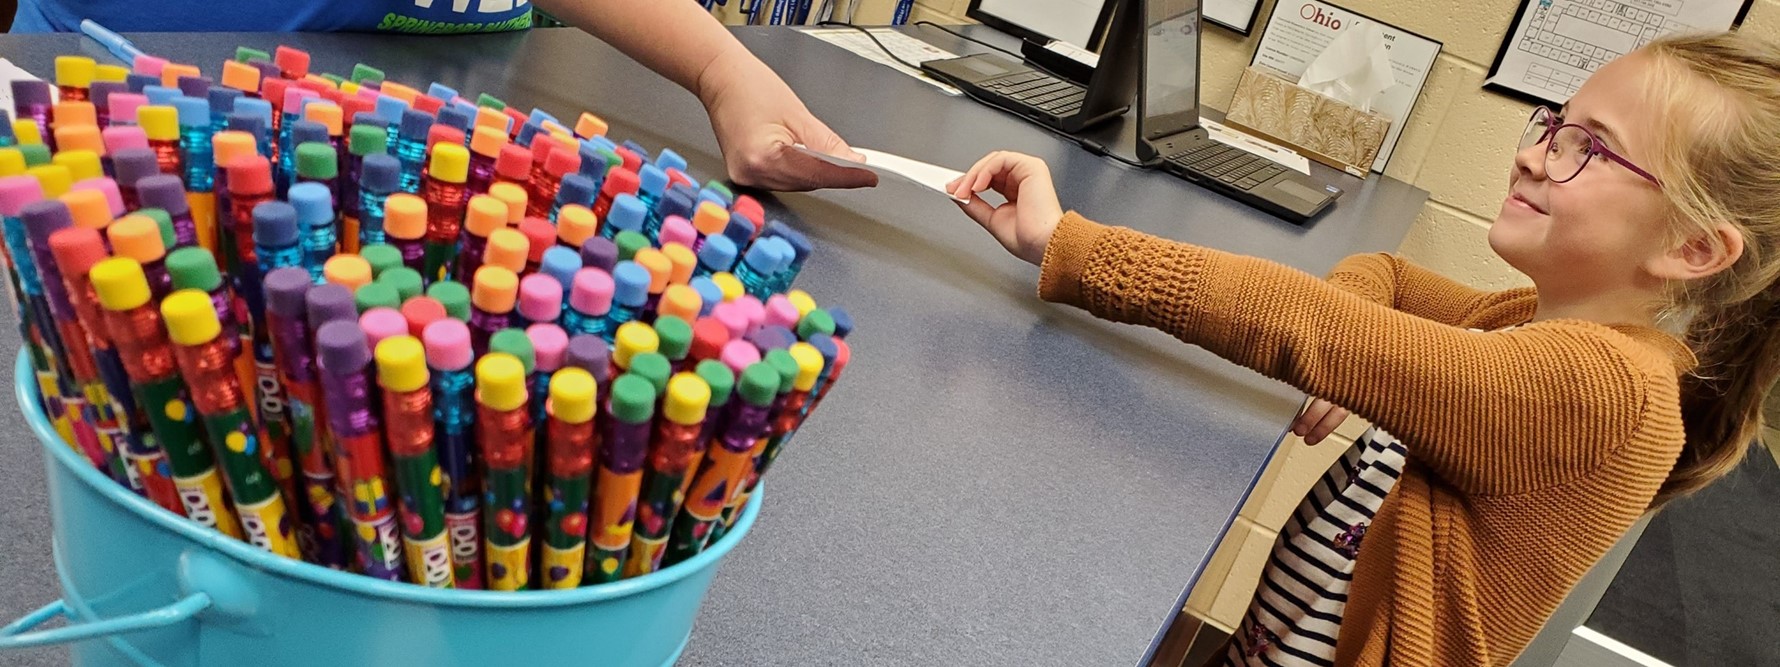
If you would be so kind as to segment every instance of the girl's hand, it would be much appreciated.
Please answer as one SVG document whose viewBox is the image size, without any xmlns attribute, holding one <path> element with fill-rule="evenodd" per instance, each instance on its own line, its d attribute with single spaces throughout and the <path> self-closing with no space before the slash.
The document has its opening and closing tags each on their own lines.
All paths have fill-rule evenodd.
<svg viewBox="0 0 1780 667">
<path fill-rule="evenodd" d="M 1314 398 L 1293 424 L 1290 432 L 1300 437 L 1309 445 L 1316 445 L 1325 439 L 1351 415 L 1349 411 L 1320 398 Z"/>
<path fill-rule="evenodd" d="M 1008 152 L 998 151 L 982 158 L 963 176 L 949 184 L 946 189 L 957 199 L 966 201 L 958 205 L 965 213 L 983 227 L 1013 255 L 1034 265 L 1042 264 L 1046 247 L 1063 214 L 1047 165 L 1036 157 Z M 1007 200 L 1001 206 L 993 206 L 976 195 L 991 188 Z"/>
</svg>

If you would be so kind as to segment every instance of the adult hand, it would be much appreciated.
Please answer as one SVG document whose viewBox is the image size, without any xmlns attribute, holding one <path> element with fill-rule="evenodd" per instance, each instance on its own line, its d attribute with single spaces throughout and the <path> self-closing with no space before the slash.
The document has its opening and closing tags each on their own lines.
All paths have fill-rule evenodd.
<svg viewBox="0 0 1780 667">
<path fill-rule="evenodd" d="M 956 198 L 965 214 L 982 226 L 1013 255 L 1035 265 L 1042 264 L 1045 249 L 1063 214 L 1047 165 L 1040 158 L 1011 152 L 997 151 L 982 158 L 961 177 L 948 184 L 947 189 Z M 986 190 L 994 190 L 1007 201 L 994 207 L 977 195 Z"/>
<path fill-rule="evenodd" d="M 827 188 L 875 187 L 878 175 L 867 169 L 841 167 L 795 149 L 798 144 L 815 151 L 859 162 L 865 160 L 826 125 L 814 117 L 792 91 L 773 71 L 738 44 L 736 49 L 712 62 L 699 77 L 698 94 L 708 113 L 731 179 L 742 185 L 778 191 L 804 191 Z"/>
</svg>

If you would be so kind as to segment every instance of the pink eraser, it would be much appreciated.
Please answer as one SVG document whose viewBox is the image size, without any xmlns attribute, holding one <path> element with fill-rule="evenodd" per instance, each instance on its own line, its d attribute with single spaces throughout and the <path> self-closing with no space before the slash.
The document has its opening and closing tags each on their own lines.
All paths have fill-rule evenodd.
<svg viewBox="0 0 1780 667">
<path fill-rule="evenodd" d="M 358 96 L 374 101 L 379 97 L 380 93 L 376 86 L 369 86 L 361 85 L 356 94 Z"/>
<path fill-rule="evenodd" d="M 747 331 L 751 331 L 764 325 L 766 316 L 764 304 L 757 298 L 752 295 L 745 295 L 732 303 L 738 304 L 737 309 L 747 318 Z"/>
<path fill-rule="evenodd" d="M 407 334 L 407 322 L 400 312 L 392 308 L 382 307 L 377 307 L 368 310 L 361 315 L 359 319 L 360 327 L 364 330 L 370 349 L 375 350 L 377 344 L 387 338 Z"/>
<path fill-rule="evenodd" d="M 44 199 L 44 195 L 39 181 L 34 177 L 26 175 L 20 175 L 0 178 L 0 216 L 9 217 L 18 217 L 23 206 Z"/>
<path fill-rule="evenodd" d="M 282 108 L 286 110 L 295 109 L 301 109 L 305 98 L 316 98 L 320 96 L 314 91 L 293 86 L 286 90 Z"/>
<path fill-rule="evenodd" d="M 544 323 L 531 326 L 525 329 L 534 349 L 536 370 L 544 372 L 554 372 L 562 367 L 568 343 L 568 336 L 562 328 L 554 324 Z"/>
<path fill-rule="evenodd" d="M 764 324 L 782 326 L 795 331 L 799 320 L 800 314 L 796 306 L 792 304 L 784 294 L 773 294 L 767 301 L 765 305 L 765 317 Z"/>
<path fill-rule="evenodd" d="M 743 340 L 732 340 L 722 348 L 719 360 L 739 375 L 749 366 L 760 361 L 761 357 L 759 350 L 753 344 Z"/>
<path fill-rule="evenodd" d="M 749 328 L 749 323 L 745 312 L 734 302 L 725 302 L 714 307 L 709 316 L 723 325 L 729 331 L 731 338 L 740 339 Z"/>
<path fill-rule="evenodd" d="M 527 319 L 536 322 L 553 322 L 560 318 L 563 298 L 561 283 L 549 276 L 541 273 L 534 273 L 523 278 L 519 283 L 518 312 Z"/>
<path fill-rule="evenodd" d="M 468 368 L 473 358 L 469 328 L 463 321 L 451 318 L 447 318 L 430 323 L 423 331 L 422 338 L 429 367 L 442 371 L 454 371 Z"/>
<path fill-rule="evenodd" d="M 611 275 L 601 269 L 589 267 L 577 271 L 574 276 L 569 300 L 571 308 L 585 315 L 603 315 L 609 312 L 615 288 L 615 283 Z"/>
<path fill-rule="evenodd" d="M 105 177 L 94 177 L 83 180 L 72 185 L 70 190 L 91 190 L 99 192 L 106 198 L 111 214 L 114 218 L 123 216 L 125 212 L 125 206 L 118 186 L 115 180 Z"/>
<path fill-rule="evenodd" d="M 660 244 L 663 248 L 670 243 L 678 243 L 689 248 L 693 246 L 697 236 L 697 231 L 690 221 L 682 216 L 675 215 L 667 217 L 663 222 L 659 234 Z"/>
<path fill-rule="evenodd" d="M 137 73 L 157 77 L 161 76 L 164 68 L 169 63 L 166 59 L 144 54 L 136 56 L 133 63 L 133 70 Z"/>
<path fill-rule="evenodd" d="M 134 123 L 139 108 L 148 104 L 146 95 L 138 93 L 114 93 L 110 98 L 109 110 L 113 125 L 102 132 L 108 152 L 115 153 L 118 149 L 111 144 L 110 138 L 112 131 L 125 129 L 134 130 L 138 136 L 143 132 L 140 127 L 133 125 L 119 125 L 120 122 Z M 146 139 L 144 135 L 141 146 L 146 146 Z"/>
</svg>

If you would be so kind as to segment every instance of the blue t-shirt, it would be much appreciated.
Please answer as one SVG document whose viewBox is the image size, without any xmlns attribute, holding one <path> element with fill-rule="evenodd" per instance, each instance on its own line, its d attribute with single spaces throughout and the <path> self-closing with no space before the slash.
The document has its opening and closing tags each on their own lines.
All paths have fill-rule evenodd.
<svg viewBox="0 0 1780 667">
<path fill-rule="evenodd" d="M 82 18 L 94 18 L 106 27 L 117 32 L 387 32 L 437 34 L 508 31 L 529 28 L 532 24 L 531 6 L 527 0 L 20 0 L 12 32 L 75 32 Z"/>
</svg>

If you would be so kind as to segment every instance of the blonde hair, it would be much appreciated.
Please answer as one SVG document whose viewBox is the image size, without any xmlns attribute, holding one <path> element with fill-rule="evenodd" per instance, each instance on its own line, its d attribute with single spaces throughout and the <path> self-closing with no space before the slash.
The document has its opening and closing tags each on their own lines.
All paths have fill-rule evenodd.
<svg viewBox="0 0 1780 667">
<path fill-rule="evenodd" d="M 1684 339 L 1701 363 L 1681 380 L 1681 404 L 1687 440 L 1678 462 L 1653 501 L 1652 508 L 1702 488 L 1736 468 L 1761 430 L 1763 404 L 1780 373 L 1780 46 L 1754 37 L 1729 32 L 1672 36 L 1656 40 L 1642 49 L 1652 57 L 1649 80 L 1656 98 L 1668 101 L 1658 122 L 1665 141 L 1655 169 L 1674 214 L 1673 241 L 1723 243 L 1712 230 L 1721 223 L 1733 225 L 1745 240 L 1742 256 L 1720 273 L 1672 287 L 1672 309 L 1688 315 Z"/>
</svg>

